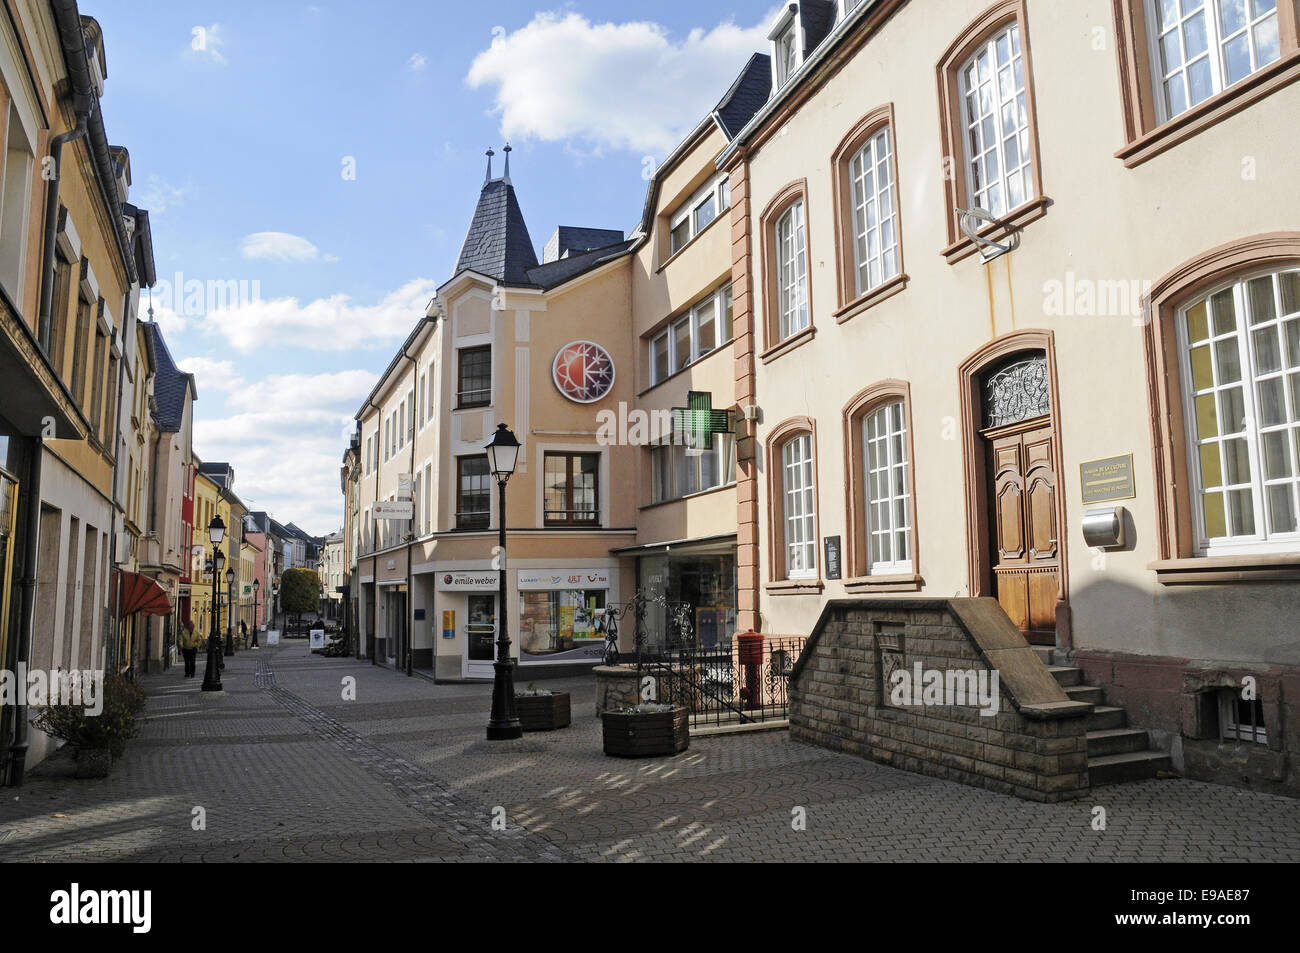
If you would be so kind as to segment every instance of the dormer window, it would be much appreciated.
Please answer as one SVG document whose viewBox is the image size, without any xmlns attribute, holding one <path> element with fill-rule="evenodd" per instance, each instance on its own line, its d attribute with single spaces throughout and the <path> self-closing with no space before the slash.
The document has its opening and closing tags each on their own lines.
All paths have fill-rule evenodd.
<svg viewBox="0 0 1300 953">
<path fill-rule="evenodd" d="M 797 22 L 793 16 L 788 16 L 784 25 L 773 40 L 774 89 L 779 88 L 786 84 L 799 66 L 799 50 Z"/>
</svg>

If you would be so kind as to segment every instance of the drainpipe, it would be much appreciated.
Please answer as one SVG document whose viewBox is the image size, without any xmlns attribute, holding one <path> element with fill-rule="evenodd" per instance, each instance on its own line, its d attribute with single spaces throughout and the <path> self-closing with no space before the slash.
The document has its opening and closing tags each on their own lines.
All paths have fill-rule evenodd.
<svg viewBox="0 0 1300 953">
<path fill-rule="evenodd" d="M 112 442 L 113 460 L 113 477 L 110 512 L 110 550 L 109 581 L 112 588 L 110 595 L 110 604 L 112 608 L 112 656 L 116 665 L 120 634 L 120 573 L 117 573 L 118 583 L 113 582 L 117 564 L 116 553 L 116 522 L 118 489 L 122 463 L 120 449 L 121 409 L 126 348 L 122 347 L 123 357 L 118 363 L 117 401 Z M 123 302 L 123 324 L 129 311 L 129 291 Z M 113 327 L 110 349 L 118 344 L 118 331 Z M 125 501 L 122 508 L 125 512 Z"/>
<path fill-rule="evenodd" d="M 378 535 L 377 526 L 378 521 L 372 505 L 372 548 L 371 552 L 372 566 L 372 585 L 376 591 L 376 610 L 378 605 L 377 564 Z M 368 398 L 366 403 L 380 415 L 376 432 L 376 446 L 379 451 L 376 455 L 378 459 L 382 454 L 382 447 L 383 425 L 381 408 Z M 367 647 L 372 665 L 378 665 L 377 652 L 375 644 L 375 620 L 372 616 Z M 379 464 L 375 468 L 375 496 L 374 501 L 378 502 L 379 480 Z"/>
<path fill-rule="evenodd" d="M 24 668 L 29 659 L 34 620 L 41 509 L 40 493 L 43 453 L 43 438 L 38 434 L 33 441 L 32 458 L 29 465 L 28 514 L 23 559 L 22 598 L 18 637 L 14 655 L 13 672 Z M 25 686 L 18 686 L 13 714 L 13 738 L 9 751 L 9 765 L 8 784 L 15 787 L 23 786 L 29 734 Z"/>
<path fill-rule="evenodd" d="M 414 604 L 412 557 L 415 528 L 414 519 L 414 470 L 416 437 L 418 432 L 415 422 L 416 407 L 412 406 L 410 412 L 411 444 L 408 467 L 408 476 L 412 494 L 413 518 L 409 521 L 406 560 L 407 564 L 407 601 L 406 662 L 405 666 L 408 677 L 413 676 L 413 640 Z M 413 374 L 413 385 L 412 392 L 419 400 L 418 367 L 415 360 L 410 354 L 407 346 L 403 346 L 403 355 L 410 362 Z"/>
<path fill-rule="evenodd" d="M 49 145 L 49 155 L 54 173 L 46 192 L 43 251 L 41 275 L 41 290 L 38 317 L 38 341 L 42 350 L 48 354 L 52 329 L 51 315 L 54 286 L 55 248 L 58 215 L 62 148 L 64 144 L 86 136 L 92 101 L 88 94 L 76 94 L 74 107 L 77 122 L 73 129 L 53 137 Z"/>
</svg>

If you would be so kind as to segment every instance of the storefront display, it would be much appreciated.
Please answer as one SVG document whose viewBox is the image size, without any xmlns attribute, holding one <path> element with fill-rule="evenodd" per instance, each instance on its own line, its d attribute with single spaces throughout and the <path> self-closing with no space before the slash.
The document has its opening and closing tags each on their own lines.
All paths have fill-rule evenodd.
<svg viewBox="0 0 1300 953">
<path fill-rule="evenodd" d="M 521 663 L 554 662 L 599 662 L 603 654 L 603 637 L 598 630 L 598 620 L 604 613 L 609 585 L 608 569 L 563 570 L 521 570 L 518 577 L 520 605 L 519 642 Z"/>
</svg>

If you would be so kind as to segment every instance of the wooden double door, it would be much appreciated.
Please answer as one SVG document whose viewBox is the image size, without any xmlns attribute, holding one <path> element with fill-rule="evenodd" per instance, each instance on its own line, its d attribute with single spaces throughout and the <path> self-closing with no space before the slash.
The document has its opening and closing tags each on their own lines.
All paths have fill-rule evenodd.
<svg viewBox="0 0 1300 953">
<path fill-rule="evenodd" d="M 993 584 L 999 604 L 1031 643 L 1055 645 L 1056 611 L 1060 587 L 1061 554 L 1057 499 L 1058 479 L 1051 417 L 1045 416 L 983 431 L 982 436 L 987 442 L 989 520 Z"/>
</svg>

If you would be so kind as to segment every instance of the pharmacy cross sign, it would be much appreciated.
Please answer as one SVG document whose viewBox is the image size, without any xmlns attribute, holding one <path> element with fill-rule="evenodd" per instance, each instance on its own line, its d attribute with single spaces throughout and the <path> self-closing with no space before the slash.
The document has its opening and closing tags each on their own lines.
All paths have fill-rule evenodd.
<svg viewBox="0 0 1300 953">
<path fill-rule="evenodd" d="M 711 449 L 713 434 L 731 432 L 729 411 L 712 409 L 710 392 L 689 391 L 687 397 L 687 406 L 683 408 L 672 408 L 671 413 L 674 439 L 685 444 L 689 451 L 703 452 Z"/>
</svg>

